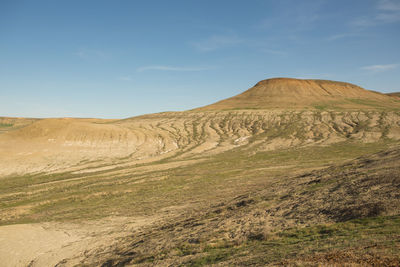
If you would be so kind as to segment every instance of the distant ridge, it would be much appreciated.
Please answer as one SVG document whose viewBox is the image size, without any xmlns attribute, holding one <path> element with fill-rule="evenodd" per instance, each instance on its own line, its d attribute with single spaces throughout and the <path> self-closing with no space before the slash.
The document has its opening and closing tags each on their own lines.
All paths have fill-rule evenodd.
<svg viewBox="0 0 400 267">
<path fill-rule="evenodd" d="M 400 101 L 392 97 L 376 92 L 367 90 L 351 83 L 323 80 L 284 78 L 273 78 L 260 81 L 253 87 L 238 95 L 198 109 L 199 110 L 247 109 L 271 109 L 275 108 L 284 109 L 301 108 L 324 109 L 338 109 L 381 108 L 400 108 Z"/>
<path fill-rule="evenodd" d="M 396 97 L 400 98 L 400 92 L 395 92 L 391 93 L 388 93 L 386 94 L 392 97 Z"/>
</svg>

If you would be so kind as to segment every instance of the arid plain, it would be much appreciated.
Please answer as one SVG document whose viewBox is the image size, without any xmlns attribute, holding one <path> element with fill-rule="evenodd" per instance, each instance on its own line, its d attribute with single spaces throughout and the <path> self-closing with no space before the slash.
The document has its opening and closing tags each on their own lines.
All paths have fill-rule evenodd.
<svg viewBox="0 0 400 267">
<path fill-rule="evenodd" d="M 116 120 L 61 118 L 41 119 L 0 117 L 0 266 L 200 266 L 207 265 L 226 266 L 303 265 L 400 266 L 400 98 L 397 94 L 385 95 L 344 82 L 276 78 L 261 81 L 241 94 L 204 107 L 182 112 L 166 112 Z"/>
</svg>

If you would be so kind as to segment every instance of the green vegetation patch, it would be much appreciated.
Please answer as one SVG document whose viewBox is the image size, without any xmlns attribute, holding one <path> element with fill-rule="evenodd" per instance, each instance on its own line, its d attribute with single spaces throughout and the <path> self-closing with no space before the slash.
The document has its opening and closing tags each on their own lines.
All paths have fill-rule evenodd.
<svg viewBox="0 0 400 267">
<path fill-rule="evenodd" d="M 293 228 L 273 233 L 262 240 L 252 239 L 238 245 L 206 247 L 200 255 L 188 263 L 189 266 L 206 266 L 217 263 L 227 261 L 231 264 L 237 264 L 245 266 L 269 264 L 284 264 L 292 260 L 299 260 L 313 259 L 314 256 L 335 251 L 344 253 L 348 250 L 352 250 L 355 255 L 361 258 L 364 255 L 380 255 L 395 261 L 400 260 L 400 216 L 389 216 L 385 217 L 374 217 L 362 219 L 358 219 L 345 222 L 326 225 L 319 225 L 301 228 Z"/>
<path fill-rule="evenodd" d="M 384 108 L 388 108 L 385 104 L 381 105 L 383 104 L 379 102 L 378 101 L 365 99 L 351 98 L 347 98 L 346 100 L 351 103 L 365 106 L 377 108 L 381 109 Z"/>
<path fill-rule="evenodd" d="M 0 128 L 6 128 L 11 127 L 14 125 L 10 123 L 0 123 Z"/>
</svg>

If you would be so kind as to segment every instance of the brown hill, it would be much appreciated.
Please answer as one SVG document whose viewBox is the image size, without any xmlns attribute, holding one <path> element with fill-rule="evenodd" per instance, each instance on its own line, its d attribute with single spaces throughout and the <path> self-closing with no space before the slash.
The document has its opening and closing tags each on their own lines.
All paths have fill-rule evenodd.
<svg viewBox="0 0 400 267">
<path fill-rule="evenodd" d="M 400 99 L 362 89 L 352 84 L 315 80 L 274 79 L 261 82 L 245 93 L 222 102 L 228 110 L 213 110 L 157 113 L 120 120 L 59 118 L 51 119 L 0 118 L 0 240 L 0 259 L 9 266 L 163 266 L 188 265 L 192 266 L 215 265 L 221 266 L 312 265 L 400 266 L 399 244 L 400 230 Z M 384 149 L 380 153 L 353 159 Z"/>
<path fill-rule="evenodd" d="M 274 78 L 258 82 L 255 86 L 240 94 L 235 96 L 201 108 L 200 110 L 242 109 L 266 109 L 277 108 L 281 109 L 302 108 L 325 109 L 349 109 L 370 108 L 374 109 L 379 108 L 400 108 L 400 102 L 386 95 L 364 89 L 358 86 L 349 83 L 323 80 L 307 80 L 288 78 Z"/>
<path fill-rule="evenodd" d="M 146 115 L 120 120 L 82 119 L 67 118 L 45 119 L 0 118 L 0 176 L 27 173 L 83 170 L 87 172 L 89 167 L 100 165 L 104 168 L 114 168 L 118 165 L 131 164 L 140 164 L 167 158 L 188 159 L 215 154 L 248 145 L 251 150 L 272 150 L 287 147 L 326 143 L 327 144 L 356 139 L 365 142 L 374 142 L 388 138 L 400 140 L 399 118 L 400 100 L 347 83 L 316 80 L 280 79 L 263 80 L 255 86 L 242 94 L 192 112 L 170 112 Z M 260 109 L 227 111 L 222 109 L 247 109 Z M 299 108 L 294 111 L 290 108 Z M 369 110 L 359 111 L 364 108 Z"/>
<path fill-rule="evenodd" d="M 5 132 L 21 128 L 30 124 L 38 120 L 39 119 L 29 118 L 22 118 L 4 117 L 0 117 L 0 134 Z"/>
<path fill-rule="evenodd" d="M 385 139 L 400 140 L 400 115 L 398 111 L 376 110 L 357 111 L 283 110 L 236 110 L 234 111 L 177 112 L 154 114 L 122 120 L 68 119 L 40 119 L 22 127 L 11 126 L 11 121 L 7 125 L 7 131 L 0 132 L 0 177 L 5 175 L 61 171 L 88 171 L 88 167 L 98 172 L 97 166 L 104 168 L 113 168 L 127 164 L 141 164 L 167 158 L 181 160 L 210 156 L 241 147 L 254 151 L 268 151 L 296 146 L 304 146 L 336 143 L 348 140 L 358 140 L 362 142 L 378 142 Z"/>
<path fill-rule="evenodd" d="M 392 93 L 388 93 L 386 94 L 392 97 L 399 98 L 400 100 L 400 92 L 394 92 Z"/>
</svg>

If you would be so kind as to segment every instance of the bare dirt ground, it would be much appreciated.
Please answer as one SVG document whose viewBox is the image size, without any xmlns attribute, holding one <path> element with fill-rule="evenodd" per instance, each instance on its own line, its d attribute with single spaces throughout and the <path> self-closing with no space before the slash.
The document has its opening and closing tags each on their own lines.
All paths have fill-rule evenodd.
<svg viewBox="0 0 400 267">
<path fill-rule="evenodd" d="M 239 96 L 193 111 L 152 114 L 120 120 L 80 119 L 44 119 L 0 118 L 0 266 L 205 266 L 326 265 L 395 266 L 400 265 L 400 181 L 400 149 L 400 122 L 399 101 L 395 98 L 367 91 L 354 85 L 324 81 L 284 80 L 263 81 Z M 294 100 L 301 104 L 292 109 L 286 109 Z M 272 101 L 268 104 L 260 96 L 265 96 Z M 283 105 L 275 108 L 272 102 Z"/>
<path fill-rule="evenodd" d="M 120 239 L 135 232 L 145 226 L 147 227 L 160 220 L 160 216 L 132 217 L 110 217 L 95 221 L 88 221 L 80 223 L 51 223 L 21 224 L 0 226 L 0 266 L 8 267 L 31 266 L 75 266 L 87 259 L 87 255 L 94 254 L 101 254 L 118 243 Z M 168 216 L 163 217 L 165 220 Z"/>
<path fill-rule="evenodd" d="M 4 226 L 0 227 L 0 258 L 2 259 L 0 266 L 33 266 L 37 265 L 45 266 L 46 264 L 54 266 L 66 256 L 72 256 L 79 253 L 83 250 L 87 250 L 87 246 L 76 247 L 77 242 L 83 243 L 84 236 L 78 234 L 73 231 L 68 231 L 59 226 L 48 224 L 18 224 L 14 225 Z M 63 251 L 63 255 L 60 255 L 60 251 Z"/>
</svg>

